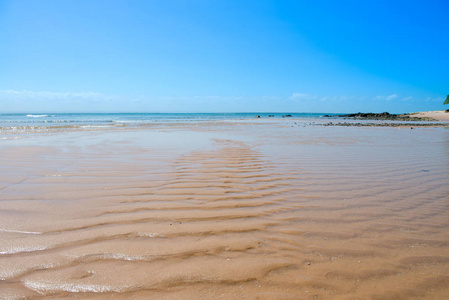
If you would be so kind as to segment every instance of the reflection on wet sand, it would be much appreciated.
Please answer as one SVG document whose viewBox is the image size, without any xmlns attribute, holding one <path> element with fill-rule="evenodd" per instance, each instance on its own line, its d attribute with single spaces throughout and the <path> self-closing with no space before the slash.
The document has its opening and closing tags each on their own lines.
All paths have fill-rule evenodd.
<svg viewBox="0 0 449 300">
<path fill-rule="evenodd" d="M 0 208 L 0 289 L 2 297 L 14 299 L 41 297 L 115 298 L 146 297 L 178 299 L 218 298 L 277 299 L 353 298 L 372 299 L 441 299 L 449 297 L 449 258 L 447 180 L 447 158 L 444 151 L 447 135 L 441 128 L 426 132 L 417 130 L 410 141 L 395 129 L 384 130 L 382 142 L 372 135 L 376 129 L 334 128 L 331 135 L 322 128 L 308 134 L 286 127 L 264 132 L 247 125 L 234 129 L 194 128 L 197 132 L 210 136 L 209 142 L 187 151 L 180 148 L 120 141 L 123 134 L 101 140 L 88 146 L 66 144 L 49 147 L 30 145 L 1 148 Z M 428 143 L 410 147 L 420 134 Z M 144 139 L 148 133 L 143 131 L 136 134 Z M 234 139 L 226 134 L 235 130 Z"/>
</svg>

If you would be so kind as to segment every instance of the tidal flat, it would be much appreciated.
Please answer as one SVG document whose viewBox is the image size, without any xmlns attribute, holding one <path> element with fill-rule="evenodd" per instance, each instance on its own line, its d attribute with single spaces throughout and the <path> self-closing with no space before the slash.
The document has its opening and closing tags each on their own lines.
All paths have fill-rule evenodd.
<svg viewBox="0 0 449 300">
<path fill-rule="evenodd" d="M 445 128 L 418 128 L 331 126 L 297 126 L 300 120 L 256 120 L 236 122 L 219 121 L 171 126 L 99 128 L 87 130 L 6 135 L 0 142 L 0 299 L 72 298 L 87 299 L 127 299 L 131 298 L 180 299 L 449 299 L 449 130 Z"/>
</svg>

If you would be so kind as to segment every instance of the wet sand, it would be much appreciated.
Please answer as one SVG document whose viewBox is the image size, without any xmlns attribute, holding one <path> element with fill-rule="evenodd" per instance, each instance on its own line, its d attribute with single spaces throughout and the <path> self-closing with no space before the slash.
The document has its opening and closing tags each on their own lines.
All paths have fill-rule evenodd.
<svg viewBox="0 0 449 300">
<path fill-rule="evenodd" d="M 0 299 L 42 298 L 185 299 L 449 299 L 449 199 L 449 131 L 444 128 L 421 128 L 406 130 L 398 128 L 293 127 L 293 121 L 267 122 L 242 124 L 207 124 L 161 129 L 137 129 L 33 135 L 25 139 L 2 140 L 0 147 Z"/>
</svg>

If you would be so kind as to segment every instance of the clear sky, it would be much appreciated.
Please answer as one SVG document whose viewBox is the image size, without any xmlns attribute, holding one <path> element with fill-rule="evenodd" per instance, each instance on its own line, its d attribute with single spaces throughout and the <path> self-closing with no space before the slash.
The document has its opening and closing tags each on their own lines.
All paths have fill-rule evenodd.
<svg viewBox="0 0 449 300">
<path fill-rule="evenodd" d="M 371 1 L 351 0 L 330 1 L 236 0 L 38 0 L 0 0 L 0 112 L 271 112 L 383 112 L 403 112 L 446 109 L 442 104 L 449 90 L 449 2 L 445 0 L 408 1 L 382 0 Z"/>
</svg>

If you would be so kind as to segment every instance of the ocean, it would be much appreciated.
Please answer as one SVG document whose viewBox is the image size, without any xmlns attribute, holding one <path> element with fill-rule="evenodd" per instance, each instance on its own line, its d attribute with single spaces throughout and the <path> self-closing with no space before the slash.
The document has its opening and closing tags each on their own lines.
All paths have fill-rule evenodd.
<svg viewBox="0 0 449 300">
<path fill-rule="evenodd" d="M 77 130 L 86 130 L 98 128 L 103 128 L 147 126 L 147 127 L 186 123 L 191 124 L 218 121 L 239 121 L 258 120 L 257 115 L 262 119 L 276 119 L 288 117 L 299 118 L 320 118 L 325 114 L 321 113 L 32 113 L 22 113 L 18 114 L 0 114 L 0 134 L 5 133 L 20 133 L 58 131 Z"/>
</svg>

